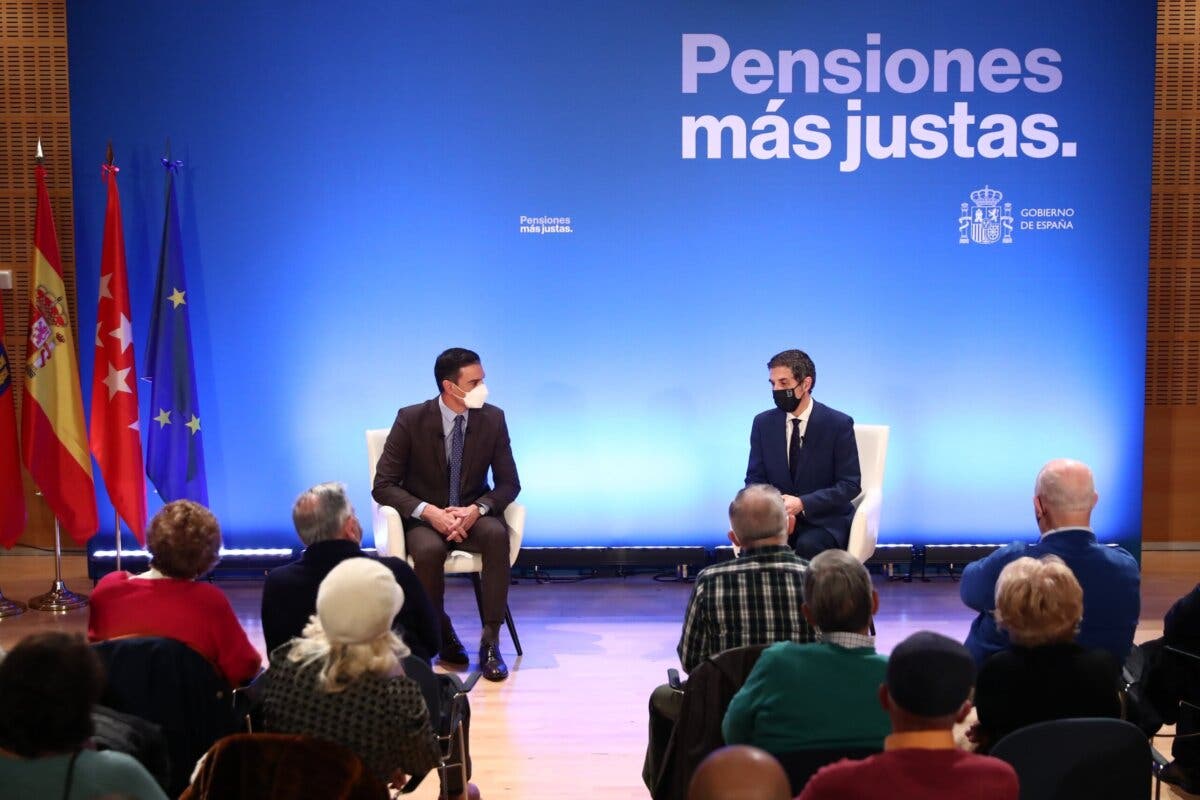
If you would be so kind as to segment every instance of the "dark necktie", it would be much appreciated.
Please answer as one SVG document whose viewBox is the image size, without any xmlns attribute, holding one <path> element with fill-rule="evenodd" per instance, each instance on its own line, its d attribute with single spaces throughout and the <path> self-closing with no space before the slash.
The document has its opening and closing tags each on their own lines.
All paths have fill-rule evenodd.
<svg viewBox="0 0 1200 800">
<path fill-rule="evenodd" d="M 460 414 L 455 417 L 451 438 L 451 447 L 449 469 L 449 489 L 448 494 L 449 506 L 454 507 L 458 506 L 460 501 L 460 490 L 464 441 L 464 433 L 463 428 L 464 416 Z"/>
<path fill-rule="evenodd" d="M 789 447 L 789 465 L 791 474 L 794 480 L 798 473 L 798 469 L 800 458 L 800 452 L 802 445 L 802 437 L 800 431 L 801 419 L 797 418 L 791 420 L 793 424 Z"/>
</svg>

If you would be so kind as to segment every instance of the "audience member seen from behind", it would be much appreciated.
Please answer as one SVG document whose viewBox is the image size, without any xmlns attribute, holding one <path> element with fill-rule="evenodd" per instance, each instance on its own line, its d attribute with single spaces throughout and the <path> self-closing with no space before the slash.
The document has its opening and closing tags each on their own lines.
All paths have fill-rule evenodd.
<svg viewBox="0 0 1200 800">
<path fill-rule="evenodd" d="M 211 571 L 218 561 L 222 535 L 216 518 L 207 508 L 188 500 L 179 500 L 166 504 L 149 523 L 146 544 L 151 556 L 150 570 L 137 576 L 121 570 L 102 577 L 91 596 L 87 636 L 92 642 L 132 636 L 166 637 L 185 643 L 215 665 L 231 686 L 243 685 L 257 674 L 263 661 L 239 623 L 225 594 L 212 584 L 196 580 Z"/>
<path fill-rule="evenodd" d="M 261 613 L 263 633 L 268 653 L 293 638 L 300 637 L 314 610 L 319 584 L 333 568 L 348 558 L 368 557 L 361 548 L 363 531 L 343 484 L 330 482 L 316 485 L 302 493 L 294 503 L 292 515 L 297 535 L 306 547 L 298 561 L 270 570 L 263 587 Z M 415 656 L 429 663 L 440 647 L 439 622 L 420 582 L 412 568 L 402 558 L 380 557 L 379 561 L 390 570 L 405 596 L 404 607 L 393 622 L 393 627 Z"/>
<path fill-rule="evenodd" d="M 889 656 L 885 684 L 879 687 L 877 698 L 891 719 L 892 733 L 884 741 L 884 752 L 861 760 L 844 760 L 821 769 L 806 784 L 798 800 L 978 800 L 1017 800 L 1019 794 L 1018 778 L 1012 766 L 998 759 L 956 749 L 951 729 L 966 718 L 971 708 L 970 696 L 977 672 L 972 657 L 961 643 L 936 633 L 921 631 L 901 642 Z"/>
<path fill-rule="evenodd" d="M 845 551 L 829 549 L 815 556 L 804 575 L 804 615 L 818 631 L 818 642 L 802 644 L 783 642 L 767 648 L 730 704 L 721 727 L 727 744 L 751 744 L 777 755 L 807 749 L 880 748 L 891 724 L 876 700 L 877 687 L 884 682 L 887 658 L 875 652 L 874 639 L 869 633 L 872 616 L 878 609 L 878 598 L 865 567 Z"/>
<path fill-rule="evenodd" d="M 1099 543 L 1091 527 L 1091 515 L 1098 499 L 1091 470 L 1083 463 L 1068 459 L 1058 459 L 1048 462 L 1037 475 L 1032 504 L 1041 539 L 1034 543 L 1015 542 L 964 568 L 959 590 L 964 604 L 979 612 L 965 642 L 979 666 L 990 655 L 1008 647 L 1009 639 L 993 617 L 996 585 L 1002 568 L 1019 557 L 1059 556 L 1071 570 L 1084 591 L 1084 614 L 1077 639 L 1082 646 L 1106 650 L 1123 665 L 1131 649 L 1140 609 L 1140 572 L 1136 560 L 1124 549 Z"/>
<path fill-rule="evenodd" d="M 788 800 L 791 795 L 789 781 L 783 768 L 774 757 L 760 749 L 743 745 L 722 747 L 708 755 L 696 769 L 689 784 L 687 800 Z"/>
<path fill-rule="evenodd" d="M 1069 567 L 1054 555 L 1038 560 L 1025 556 L 1005 566 L 996 585 L 996 623 L 1008 633 L 1012 647 L 989 658 L 980 669 L 975 698 L 979 721 L 971 733 L 983 753 L 1010 732 L 1037 722 L 1076 717 L 1120 717 L 1121 709 L 1118 693 L 1119 666 L 1110 654 L 1100 649 L 1087 649 L 1074 641 L 1083 612 L 1084 592 Z"/>
<path fill-rule="evenodd" d="M 1176 738 L 1172 740 L 1173 761 L 1161 770 L 1160 778 L 1192 794 L 1200 794 L 1200 709 L 1196 705 L 1200 698 L 1200 683 L 1196 677 L 1200 672 L 1200 584 L 1190 592 L 1175 602 L 1164 618 L 1163 637 L 1141 645 L 1146 661 L 1144 676 L 1145 695 L 1161 722 L 1176 725 Z"/>
<path fill-rule="evenodd" d="M 26 800 L 30 798 L 61 798 L 84 800 L 111 793 L 140 800 L 165 800 L 166 795 L 141 764 L 127 754 L 110 751 L 99 752 L 89 747 L 93 732 L 92 709 L 103 692 L 104 680 L 102 664 L 81 637 L 55 632 L 33 634 L 20 641 L 0 664 L 0 800 Z"/>
<path fill-rule="evenodd" d="M 337 742 L 358 755 L 366 767 L 382 780 L 402 787 L 409 776 L 424 774 L 437 767 L 439 747 L 430 723 L 429 713 L 419 686 L 404 674 L 401 661 L 410 651 L 390 626 L 404 603 L 404 595 L 390 570 L 371 558 L 349 558 L 333 568 L 319 586 L 315 614 L 301 637 L 274 651 L 264 680 L 263 721 L 268 732 L 302 734 Z M 462 786 L 458 769 L 448 771 L 448 793 L 455 798 L 479 797 L 474 785 Z"/>
<path fill-rule="evenodd" d="M 711 656 L 729 649 L 785 641 L 810 642 L 816 635 L 802 613 L 802 580 L 807 564 L 786 542 L 796 518 L 788 516 L 781 492 L 771 485 L 755 484 L 740 490 L 729 505 L 729 540 L 740 549 L 737 559 L 706 567 L 698 575 L 690 597 L 677 650 L 684 670 L 690 673 Z M 642 777 L 648 786 L 653 786 L 682 704 L 683 693 L 664 683 L 651 694 L 649 744 Z"/>
</svg>

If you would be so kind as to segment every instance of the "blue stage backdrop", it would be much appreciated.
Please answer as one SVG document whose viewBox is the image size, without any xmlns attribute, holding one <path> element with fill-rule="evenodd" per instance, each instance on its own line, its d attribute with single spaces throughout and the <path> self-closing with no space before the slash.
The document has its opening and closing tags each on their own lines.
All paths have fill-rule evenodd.
<svg viewBox="0 0 1200 800">
<path fill-rule="evenodd" d="M 164 140 L 183 163 L 179 187 L 210 498 L 231 546 L 293 545 L 289 507 L 299 491 L 320 480 L 345 480 L 364 519 L 370 507 L 364 428 L 390 426 L 397 408 L 433 396 L 432 360 L 446 346 L 468 346 L 481 352 L 494 402 L 507 412 L 529 512 L 527 544 L 566 545 L 720 543 L 728 500 L 743 482 L 751 417 L 771 404 L 765 361 L 782 348 L 803 347 L 817 362 L 816 399 L 891 430 L 882 521 L 882 541 L 999 541 L 1033 535 L 1032 481 L 1044 460 L 1071 455 L 1095 466 L 1101 499 L 1095 522 L 1101 538 L 1137 543 L 1140 533 L 1144 353 L 1155 16 L 1153 1 L 1019 0 L 1003 4 L 838 2 L 532 3 L 135 2 L 69 3 L 70 66 L 81 330 L 93 326 L 104 197 L 99 168 L 110 137 L 120 165 L 139 360 L 143 357 L 161 228 Z"/>
</svg>

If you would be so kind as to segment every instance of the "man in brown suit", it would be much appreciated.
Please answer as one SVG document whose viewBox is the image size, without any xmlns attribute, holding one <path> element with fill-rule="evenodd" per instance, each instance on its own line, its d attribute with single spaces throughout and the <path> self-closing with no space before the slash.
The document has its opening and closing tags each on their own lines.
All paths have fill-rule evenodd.
<svg viewBox="0 0 1200 800">
<path fill-rule="evenodd" d="M 509 579 L 509 538 L 502 512 L 518 495 L 520 486 L 503 411 L 485 403 L 487 392 L 479 356 L 468 349 L 452 348 L 439 355 L 433 368 L 440 393 L 436 398 L 399 410 L 377 467 L 373 496 L 378 503 L 396 508 L 403 521 L 406 543 L 417 574 L 442 621 L 441 663 L 465 666 L 470 660 L 444 609 L 444 564 L 448 550 L 457 549 L 482 555 L 483 621 L 479 661 L 484 678 L 495 681 L 505 680 L 509 673 L 498 647 L 499 628 L 505 617 Z M 488 485 L 489 467 L 495 486 Z"/>
</svg>

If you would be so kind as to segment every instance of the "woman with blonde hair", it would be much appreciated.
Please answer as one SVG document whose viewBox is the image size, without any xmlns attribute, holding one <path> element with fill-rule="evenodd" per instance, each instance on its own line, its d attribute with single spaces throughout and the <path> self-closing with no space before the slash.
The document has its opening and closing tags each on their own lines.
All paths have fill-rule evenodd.
<svg viewBox="0 0 1200 800">
<path fill-rule="evenodd" d="M 1083 590 L 1070 568 L 1059 557 L 1050 555 L 1039 560 L 1023 556 L 1004 567 L 996 584 L 996 624 L 1008 632 L 1011 648 L 997 653 L 984 662 L 977 679 L 975 701 L 979 722 L 974 734 L 980 751 L 986 752 L 990 746 L 1014 730 L 1041 721 L 1081 717 L 1120 717 L 1121 709 L 1118 692 L 1119 666 L 1107 651 L 1086 649 L 1074 641 L 1083 613 Z"/>
<path fill-rule="evenodd" d="M 307 735 L 339 743 L 359 756 L 366 768 L 384 781 L 402 787 L 409 776 L 422 775 L 439 765 L 439 748 L 421 686 L 405 675 L 401 661 L 411 653 L 390 625 L 404 603 L 404 594 L 390 570 L 372 558 L 360 557 L 343 560 L 320 582 L 315 613 L 301 635 L 271 652 L 269 668 L 264 677 L 263 724 L 269 732 Z M 474 785 L 462 786 L 455 769 L 448 772 L 448 793 L 455 798 L 479 798 Z"/>
</svg>

